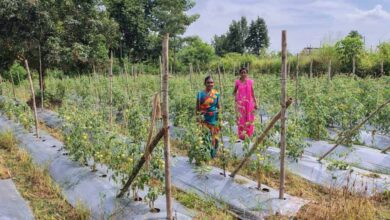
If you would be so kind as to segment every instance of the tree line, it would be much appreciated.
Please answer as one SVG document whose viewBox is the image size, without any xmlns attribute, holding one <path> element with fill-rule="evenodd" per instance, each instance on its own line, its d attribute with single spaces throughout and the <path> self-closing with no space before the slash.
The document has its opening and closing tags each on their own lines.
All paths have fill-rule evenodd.
<svg viewBox="0 0 390 220">
<path fill-rule="evenodd" d="M 232 21 L 224 34 L 214 36 L 210 45 L 197 36 L 183 37 L 186 27 L 196 20 L 200 15 L 189 16 L 185 13 L 196 4 L 191 0 L 90 0 L 86 1 L 74 0 L 2 0 L 0 5 L 0 72 L 3 78 L 10 79 L 9 75 L 15 72 L 23 72 L 17 61 L 28 57 L 32 69 L 45 75 L 49 69 L 68 75 L 107 71 L 110 52 L 114 54 L 114 74 L 123 71 L 125 65 L 132 63 L 141 63 L 146 72 L 159 73 L 159 59 L 161 55 L 162 43 L 161 27 L 167 22 L 184 24 L 171 27 L 169 43 L 170 47 L 169 59 L 171 73 L 189 72 L 189 66 L 193 66 L 194 71 L 215 72 L 219 65 L 222 71 L 236 72 L 240 66 L 249 65 L 253 71 L 264 73 L 276 73 L 280 71 L 280 53 L 268 51 L 269 43 L 268 29 L 265 20 L 259 17 L 249 22 L 245 17 Z M 294 70 L 298 65 L 303 72 L 318 74 L 328 72 L 330 62 L 333 73 L 354 73 L 360 76 L 390 74 L 390 49 L 389 42 L 383 42 L 372 50 L 367 50 L 364 46 L 363 36 L 356 31 L 352 31 L 346 37 L 336 42 L 324 44 L 308 52 L 304 50 L 298 54 L 289 54 L 289 67 Z M 177 8 L 178 14 L 164 13 L 160 10 L 161 6 Z M 23 74 L 19 73 L 19 78 L 23 78 Z M 16 75 L 13 80 L 18 81 Z"/>
</svg>

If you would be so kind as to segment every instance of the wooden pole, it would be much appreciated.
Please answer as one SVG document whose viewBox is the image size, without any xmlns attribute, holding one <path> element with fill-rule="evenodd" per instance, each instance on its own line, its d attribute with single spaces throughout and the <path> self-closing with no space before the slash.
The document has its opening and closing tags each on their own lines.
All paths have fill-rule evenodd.
<svg viewBox="0 0 390 220">
<path fill-rule="evenodd" d="M 384 74 L 384 62 L 385 61 L 381 60 L 381 76 L 385 75 Z"/>
<path fill-rule="evenodd" d="M 189 72 L 190 78 L 190 86 L 192 92 L 193 89 L 193 80 L 192 82 L 193 68 L 192 63 L 190 63 L 189 66 L 189 70 L 190 74 Z"/>
<path fill-rule="evenodd" d="M 381 153 L 386 153 L 389 149 L 390 151 L 390 144 L 388 147 L 381 151 Z"/>
<path fill-rule="evenodd" d="M 328 155 L 341 144 L 347 139 L 356 131 L 362 126 L 372 117 L 384 107 L 388 104 L 390 103 L 390 99 L 389 99 L 381 105 L 377 107 L 374 111 L 370 113 L 371 114 L 364 119 L 364 120 L 348 131 L 345 132 L 343 136 L 339 137 L 336 141 L 336 144 L 327 152 L 321 156 L 318 160 L 319 161 L 320 161 Z"/>
<path fill-rule="evenodd" d="M 279 195 L 279 199 L 284 199 L 285 183 L 285 162 L 286 138 L 286 108 L 287 110 L 286 103 L 286 85 L 287 71 L 286 67 L 287 63 L 287 39 L 286 32 L 284 29 L 282 32 L 282 60 L 281 83 L 281 97 L 280 101 L 281 109 L 281 115 L 280 119 L 281 123 L 280 132 L 280 178 Z"/>
<path fill-rule="evenodd" d="M 36 135 L 38 139 L 39 137 L 39 124 L 37 114 L 36 103 L 35 98 L 35 94 L 33 84 L 32 78 L 28 63 L 27 59 L 25 59 L 25 66 L 28 74 L 28 78 L 30 86 L 32 96 L 33 104 L 34 117 L 35 123 Z"/>
<path fill-rule="evenodd" d="M 144 155 L 142 156 L 140 160 L 134 168 L 127 181 L 121 190 L 117 197 L 118 198 L 122 197 L 126 192 L 145 163 L 146 162 L 146 158 L 148 158 L 153 151 L 154 149 L 157 145 L 159 141 L 163 136 L 165 132 L 166 128 L 162 128 L 156 135 L 153 139 L 151 143 L 146 147 Z"/>
<path fill-rule="evenodd" d="M 112 92 L 113 76 L 113 54 L 111 49 L 110 58 L 110 65 L 109 80 L 110 92 L 109 90 L 110 98 L 110 103 L 109 101 L 110 109 L 110 113 L 109 117 L 110 123 L 110 129 L 112 129 L 113 123 L 113 101 Z"/>
<path fill-rule="evenodd" d="M 311 75 L 309 75 L 311 79 L 313 76 L 313 59 L 311 59 L 310 64 L 310 73 L 309 74 Z"/>
<path fill-rule="evenodd" d="M 237 168 L 230 174 L 230 177 L 234 178 L 235 176 L 239 171 L 245 164 L 249 159 L 252 154 L 256 151 L 258 147 L 264 140 L 269 131 L 273 128 L 276 122 L 280 119 L 281 115 L 281 111 L 279 111 L 271 120 L 261 135 L 258 137 L 257 138 L 255 142 L 251 148 L 245 156 L 241 161 Z M 291 99 L 293 98 L 289 98 L 286 102 L 286 108 L 288 108 L 291 104 L 293 100 Z"/>
<path fill-rule="evenodd" d="M 134 80 L 135 80 L 136 76 L 135 78 L 134 64 L 132 64 L 132 67 L 131 72 L 133 73 L 131 73 Z"/>
<path fill-rule="evenodd" d="M 220 106 L 219 110 L 220 114 L 218 115 L 221 115 L 223 107 L 223 85 L 221 79 L 221 75 L 220 66 L 218 63 L 218 79 L 220 87 L 220 101 L 219 106 Z M 226 177 L 226 163 L 225 152 L 225 148 L 224 146 L 222 132 L 223 126 L 220 126 L 221 131 L 220 134 L 220 139 L 222 143 L 222 148 L 223 172 L 223 176 Z"/>
<path fill-rule="evenodd" d="M 42 65 L 41 50 L 41 46 L 39 43 L 38 47 L 39 57 L 39 72 L 40 78 L 39 76 L 40 84 L 40 93 L 41 93 L 40 97 L 41 105 L 41 109 L 45 108 L 44 107 L 44 91 L 43 78 Z"/>
<path fill-rule="evenodd" d="M 13 93 L 14 99 L 16 99 L 16 93 L 15 89 L 14 80 L 12 75 L 14 74 L 10 73 L 11 81 L 11 85 Z"/>
<path fill-rule="evenodd" d="M 147 146 L 149 145 L 152 140 L 153 132 L 153 131 L 155 127 L 155 123 L 157 115 L 157 109 L 158 109 L 157 105 L 159 105 L 159 93 L 156 93 L 153 98 L 152 110 L 151 121 L 151 125 L 150 123 L 148 138 L 146 144 L 147 142 Z"/>
<path fill-rule="evenodd" d="M 160 92 L 162 95 L 163 81 L 163 70 L 162 59 L 160 55 L 159 60 L 160 74 Z"/>
<path fill-rule="evenodd" d="M 330 58 L 328 68 L 328 79 L 330 82 L 331 78 L 331 71 L 332 65 L 332 61 Z"/>
<path fill-rule="evenodd" d="M 294 102 L 295 109 L 296 114 L 298 110 L 298 98 L 299 82 L 299 54 L 297 54 L 297 62 L 296 67 L 295 84 L 295 104 Z"/>
<path fill-rule="evenodd" d="M 162 47 L 162 61 L 163 71 L 162 94 L 162 109 L 163 127 L 165 128 L 164 141 L 164 146 L 165 168 L 165 185 L 166 201 L 167 219 L 172 220 L 172 207 L 171 186 L 170 163 L 170 142 L 168 126 L 169 126 L 169 111 L 168 94 L 169 64 L 169 58 L 168 54 L 169 48 L 169 33 L 165 33 L 163 36 Z"/>
</svg>

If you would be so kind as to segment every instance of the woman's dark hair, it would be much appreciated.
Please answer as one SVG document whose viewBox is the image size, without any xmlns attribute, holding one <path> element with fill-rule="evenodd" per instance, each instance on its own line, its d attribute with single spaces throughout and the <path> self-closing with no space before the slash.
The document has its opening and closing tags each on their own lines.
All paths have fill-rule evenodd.
<svg viewBox="0 0 390 220">
<path fill-rule="evenodd" d="M 210 79 L 212 79 L 211 75 L 209 75 L 204 79 L 204 83 L 206 86 L 207 81 Z"/>
<path fill-rule="evenodd" d="M 245 67 L 241 67 L 239 71 L 240 75 L 242 71 L 246 71 L 246 73 L 248 73 L 247 69 Z"/>
</svg>

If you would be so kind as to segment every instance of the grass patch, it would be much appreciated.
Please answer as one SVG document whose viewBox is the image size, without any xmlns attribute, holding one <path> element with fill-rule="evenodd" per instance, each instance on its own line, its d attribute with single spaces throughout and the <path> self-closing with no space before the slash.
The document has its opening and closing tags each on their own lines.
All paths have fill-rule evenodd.
<svg viewBox="0 0 390 220">
<path fill-rule="evenodd" d="M 199 197 L 199 196 L 194 193 L 190 193 L 184 192 L 180 190 L 175 187 L 172 187 L 172 194 L 175 199 L 188 208 L 197 211 L 197 216 L 196 214 L 195 219 L 204 220 L 228 220 L 237 219 L 225 209 L 217 207 L 212 199 L 208 200 Z"/>
<path fill-rule="evenodd" d="M 3 179 L 7 179 L 11 177 L 11 175 L 9 171 L 5 165 L 5 162 L 3 158 L 2 157 L 1 155 L 0 157 L 0 180 Z"/>
<path fill-rule="evenodd" d="M 80 205 L 78 207 L 74 208 L 65 200 L 58 186 L 51 179 L 46 169 L 42 169 L 35 165 L 34 164 L 26 151 L 18 149 L 16 140 L 11 132 L 0 133 L 0 154 L 2 157 L 5 164 L 13 174 L 12 178 L 18 190 L 23 197 L 28 200 L 36 219 L 89 219 L 89 211 Z"/>
<path fill-rule="evenodd" d="M 365 220 L 378 219 L 379 213 L 376 207 L 374 202 L 369 198 L 363 195 L 350 193 L 344 190 L 332 190 L 331 192 L 320 199 L 312 202 L 303 207 L 298 213 L 297 216 L 298 219 L 319 219 L 317 220 L 326 219 L 342 219 L 359 220 L 357 219 Z"/>
</svg>

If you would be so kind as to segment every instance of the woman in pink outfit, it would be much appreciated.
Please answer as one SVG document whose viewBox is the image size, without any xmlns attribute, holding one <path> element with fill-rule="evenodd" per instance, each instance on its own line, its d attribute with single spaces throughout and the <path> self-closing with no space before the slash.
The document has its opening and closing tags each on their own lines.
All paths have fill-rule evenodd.
<svg viewBox="0 0 390 220">
<path fill-rule="evenodd" d="M 236 107 L 236 111 L 238 115 L 237 120 L 238 131 L 238 135 L 239 139 L 244 140 L 248 137 L 252 137 L 254 130 L 254 122 L 255 118 L 254 115 L 254 111 L 257 107 L 256 99 L 254 94 L 253 85 L 253 80 L 248 78 L 248 74 L 246 68 L 240 68 L 240 79 L 235 81 L 235 87 L 233 93 L 235 97 Z"/>
</svg>

